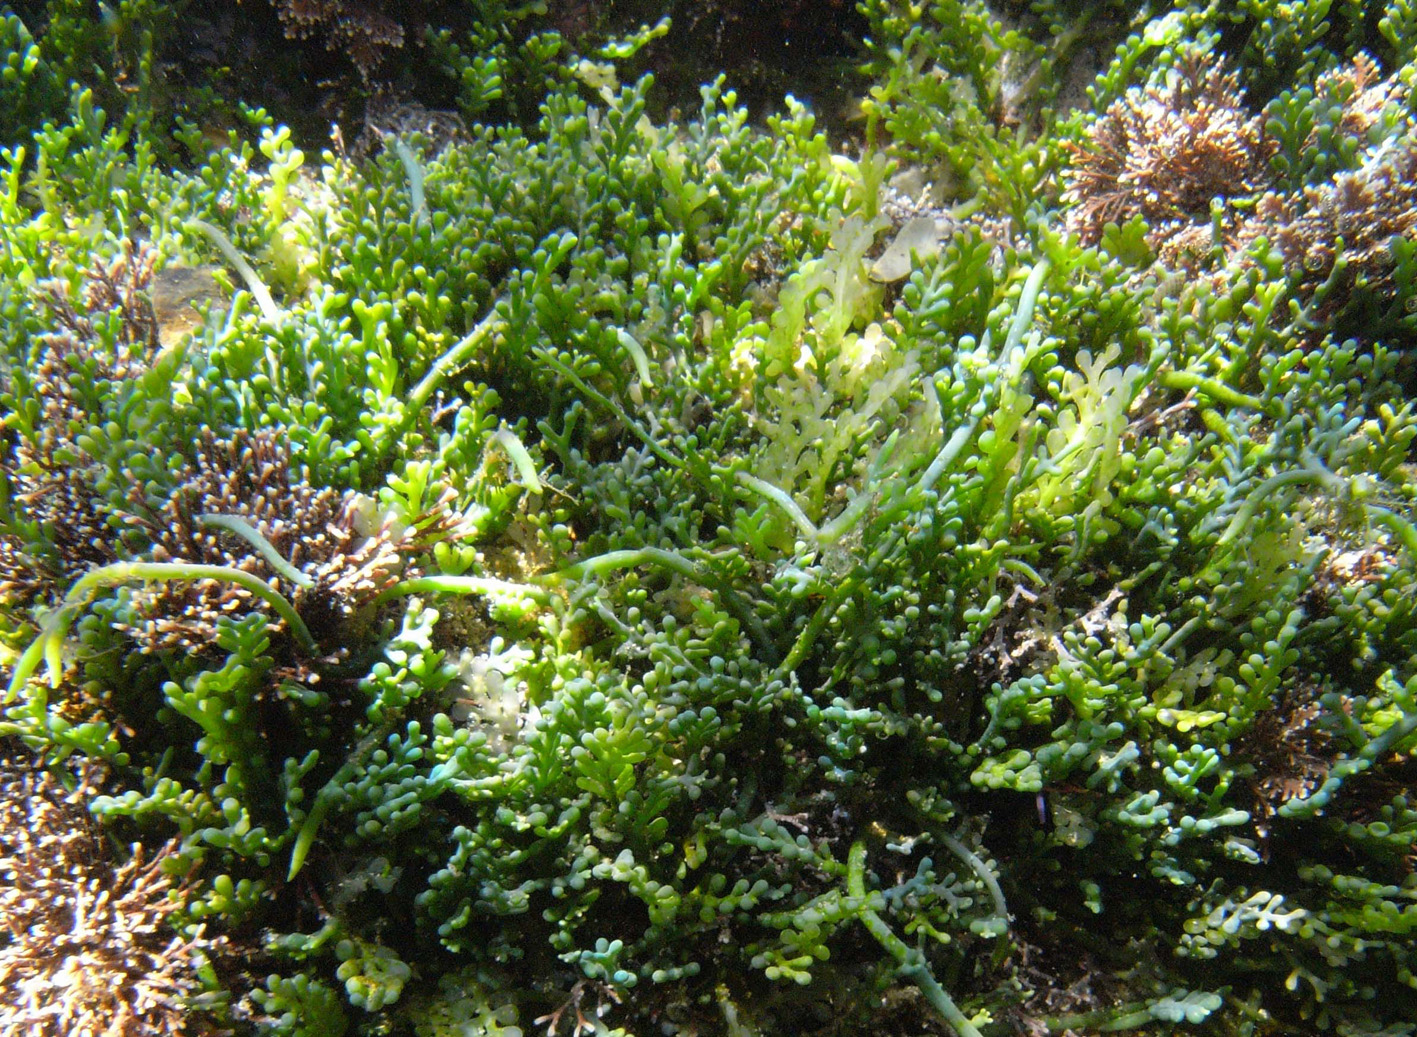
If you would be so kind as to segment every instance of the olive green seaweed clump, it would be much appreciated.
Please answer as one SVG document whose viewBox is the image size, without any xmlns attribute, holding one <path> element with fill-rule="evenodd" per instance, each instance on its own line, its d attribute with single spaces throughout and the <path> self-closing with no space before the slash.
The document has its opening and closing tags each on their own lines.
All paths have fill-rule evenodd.
<svg viewBox="0 0 1417 1037">
<path fill-rule="evenodd" d="M 0 987 L 93 966 L 60 1017 L 34 998 L 0 1004 L 0 1030 L 58 1035 L 67 1019 L 270 1035 L 1136 1033 L 1412 1035 L 1417 1014 L 1417 481 L 1412 350 L 1417 339 L 1417 221 L 1412 218 L 1417 11 L 1406 3 L 1092 4 L 862 3 L 862 145 L 835 151 L 797 100 L 755 126 L 723 80 L 704 85 L 697 112 L 654 121 L 652 75 L 622 83 L 662 24 L 581 55 L 553 33 L 534 37 L 538 115 L 490 122 L 508 44 L 479 32 L 438 36 L 462 111 L 404 118 L 366 158 L 298 139 L 256 107 L 220 139 L 138 103 L 106 107 L 93 71 L 62 66 L 13 17 L 0 24 L 0 72 L 35 89 L 0 110 L 0 637 L 5 775 L 28 796 L 0 815 L 6 862 L 36 810 L 64 856 L 54 878 L 74 904 L 107 888 L 98 952 L 57 912 L 52 948 L 18 922 L 0 929 Z M 123 1016 L 103 1000 L 143 973 L 151 983 Z"/>
</svg>

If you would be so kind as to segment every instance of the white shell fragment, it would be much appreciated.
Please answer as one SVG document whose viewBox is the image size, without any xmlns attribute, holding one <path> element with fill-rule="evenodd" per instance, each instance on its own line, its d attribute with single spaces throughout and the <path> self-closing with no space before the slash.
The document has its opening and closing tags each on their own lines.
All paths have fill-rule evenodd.
<svg viewBox="0 0 1417 1037">
<path fill-rule="evenodd" d="M 942 237 L 940 225 L 936 219 L 929 217 L 916 217 L 905 223 L 897 233 L 893 241 L 871 267 L 869 274 L 872 280 L 884 283 L 899 281 L 907 276 L 913 268 L 912 253 L 921 258 L 934 255 L 940 248 Z"/>
</svg>

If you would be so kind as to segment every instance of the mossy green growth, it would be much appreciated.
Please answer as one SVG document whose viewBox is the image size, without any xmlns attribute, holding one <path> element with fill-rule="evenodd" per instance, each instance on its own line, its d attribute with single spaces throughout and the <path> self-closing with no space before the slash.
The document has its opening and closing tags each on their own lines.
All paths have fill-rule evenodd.
<svg viewBox="0 0 1417 1037">
<path fill-rule="evenodd" d="M 1318 78 L 1370 47 L 1393 91 L 1412 83 L 1405 4 L 1387 4 L 1370 41 L 1352 4 L 1277 4 L 1148 8 L 1124 26 L 1118 5 L 1046 4 L 1017 25 L 980 3 L 867 4 L 871 153 L 838 155 L 798 102 L 754 127 L 724 82 L 708 83 L 691 118 L 652 122 L 650 77 L 626 85 L 550 50 L 537 119 L 468 124 L 466 138 L 439 148 L 413 132 L 366 161 L 296 143 L 262 114 L 191 168 L 166 169 L 139 123 L 112 125 L 93 95 L 75 90 L 68 119 L 11 131 L 0 167 L 0 358 L 6 438 L 0 486 L 0 627 L 11 677 L 0 734 L 48 757 L 101 757 L 109 785 L 91 805 L 118 843 L 179 841 L 167 867 L 189 878 L 179 924 L 205 927 L 209 1010 L 238 1031 L 291 1034 L 1011 1032 L 1406 1033 L 1415 1015 L 1417 632 L 1408 229 L 1331 310 L 1265 241 L 1206 250 L 1204 269 L 1168 269 L 1131 222 L 1086 245 L 1068 231 L 1061 175 L 1099 112 L 1060 117 L 1041 73 L 1024 120 L 1008 107 L 1011 70 L 1071 60 L 1066 28 L 1094 16 L 1124 37 L 1092 86 L 1100 107 L 1175 72 L 1195 48 L 1221 48 L 1260 91 L 1259 44 L 1288 48 L 1270 112 L 1296 142 Z M 1332 166 L 1274 151 L 1274 176 L 1333 180 L 1412 146 L 1408 119 L 1386 109 Z M 873 257 L 920 211 L 949 224 L 939 246 L 891 284 L 873 278 Z M 166 280 L 200 266 L 219 284 L 185 333 L 163 343 Z M 490 110 L 505 49 L 455 61 L 469 115 Z M 948 178 L 953 194 L 911 193 L 909 173 Z M 948 112 L 922 110 L 911 86 L 928 80 Z"/>
</svg>

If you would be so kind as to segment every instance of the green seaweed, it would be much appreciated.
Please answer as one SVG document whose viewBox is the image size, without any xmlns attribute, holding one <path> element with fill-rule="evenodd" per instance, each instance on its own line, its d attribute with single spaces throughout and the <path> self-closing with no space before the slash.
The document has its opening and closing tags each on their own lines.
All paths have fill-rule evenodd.
<svg viewBox="0 0 1417 1037">
<path fill-rule="evenodd" d="M 1417 809 L 1408 790 L 1417 742 L 1417 418 L 1410 398 L 1414 231 L 1392 199 L 1411 144 L 1412 13 L 1406 3 L 1012 4 L 870 2 L 859 83 L 865 121 L 850 155 L 797 100 L 755 123 L 723 79 L 703 86 L 697 111 L 656 118 L 654 76 L 619 82 L 663 24 L 582 57 L 524 10 L 480 3 L 478 27 L 429 25 L 426 47 L 453 80 L 465 131 L 437 143 L 416 131 L 363 158 L 304 142 L 256 108 L 214 148 L 190 125 L 164 131 L 148 104 L 121 111 L 11 17 L 0 32 L 0 71 L 34 100 L 0 102 L 0 638 L 9 672 L 0 735 L 50 760 L 101 758 L 108 778 L 90 808 L 117 845 L 173 843 L 180 932 L 213 940 L 194 1011 L 233 1031 L 285 1034 L 957 1032 L 1407 1033 L 1417 1002 Z M 1211 57 L 1228 63 L 1270 139 L 1263 192 L 1205 201 L 1192 251 L 1155 248 L 1163 229 L 1128 211 L 1085 242 L 1068 221 L 1089 199 L 1067 188 L 1110 104 L 1155 91 Z M 241 276 L 231 300 L 161 347 L 154 307 L 163 279 L 216 248 Z M 891 284 L 873 280 L 873 260 L 906 222 L 935 219 L 940 241 Z M 1379 248 L 1325 230 L 1379 210 L 1399 229 Z M 1360 120 L 1341 77 L 1362 73 L 1373 92 Z M 1317 249 L 1314 270 L 1284 258 L 1298 238 Z M 78 32 L 72 4 L 52 31 Z"/>
</svg>

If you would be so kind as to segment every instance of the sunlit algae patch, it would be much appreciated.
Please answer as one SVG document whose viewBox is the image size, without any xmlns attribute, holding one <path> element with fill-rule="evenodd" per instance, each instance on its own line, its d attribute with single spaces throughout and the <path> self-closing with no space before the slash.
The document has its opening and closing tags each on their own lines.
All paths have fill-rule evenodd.
<svg viewBox="0 0 1417 1037">
<path fill-rule="evenodd" d="M 1417 1017 L 1417 546 L 1412 349 L 1417 340 L 1417 8 L 1405 0 L 1156 4 L 862 0 L 856 117 L 825 135 L 805 102 L 751 120 L 724 79 L 703 86 L 697 110 L 662 104 L 645 63 L 666 22 L 609 41 L 570 34 L 567 11 L 471 4 L 473 27 L 416 37 L 392 5 L 276 5 L 372 68 L 383 46 L 419 53 L 457 112 L 409 105 L 353 146 L 300 139 L 261 109 L 235 106 L 217 130 L 163 92 L 158 48 L 184 16 L 145 0 L 52 4 L 45 25 L 0 20 L 0 393 L 0 629 L 5 667 L 0 774 L 0 1029 L 13 1034 L 978 1034 L 1144 1033 L 1412 1035 Z"/>
</svg>

